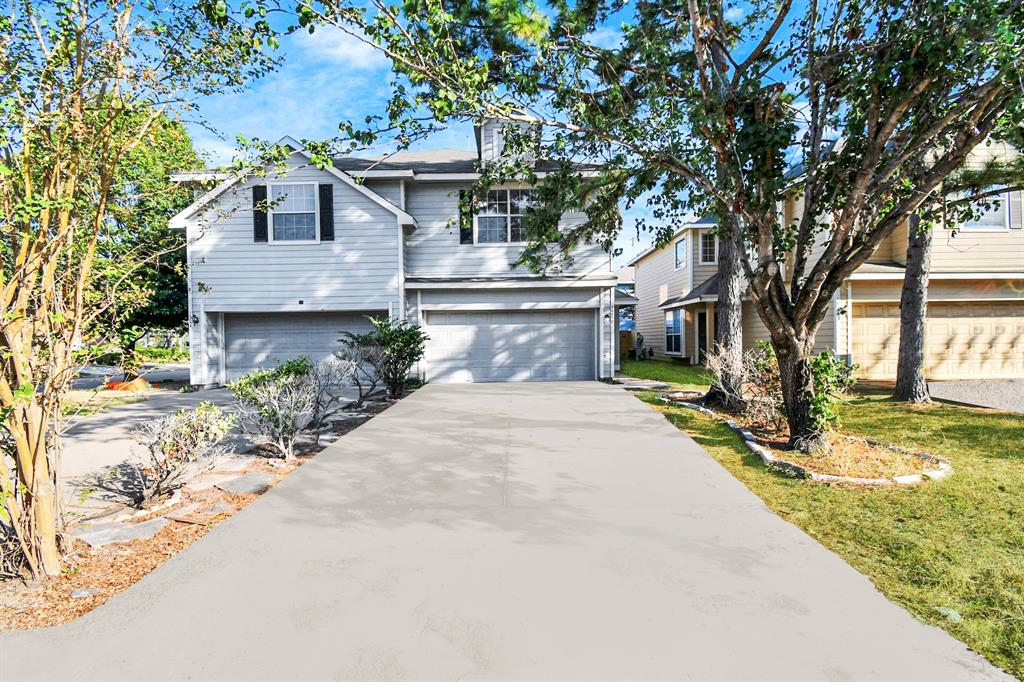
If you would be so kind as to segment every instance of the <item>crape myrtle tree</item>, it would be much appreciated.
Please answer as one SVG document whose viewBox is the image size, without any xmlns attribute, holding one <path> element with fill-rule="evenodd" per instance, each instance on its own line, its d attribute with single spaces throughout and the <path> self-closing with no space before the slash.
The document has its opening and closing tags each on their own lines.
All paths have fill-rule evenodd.
<svg viewBox="0 0 1024 682">
<path fill-rule="evenodd" d="M 0 415 L 4 434 L 0 456 L 0 556 L 7 571 L 26 569 L 36 576 L 55 575 L 62 570 L 60 508 L 57 490 L 62 402 L 76 369 L 72 352 L 93 309 L 90 292 L 98 250 L 108 229 L 121 163 L 156 133 L 163 117 L 186 115 L 194 98 L 242 86 L 248 78 L 263 74 L 275 64 L 262 50 L 273 38 L 259 5 L 206 0 L 9 0 L 0 14 L 0 347 Z"/>
<path fill-rule="evenodd" d="M 540 195 L 543 205 L 525 220 L 530 243 L 520 262 L 538 270 L 570 260 L 573 247 L 587 240 L 610 247 L 620 227 L 619 209 L 650 194 L 658 237 L 663 240 L 680 225 L 684 213 L 716 212 L 735 246 L 754 307 L 767 328 L 779 365 L 791 443 L 806 450 L 827 446 L 822 424 L 815 417 L 815 396 L 808 362 L 816 333 L 841 282 L 869 258 L 881 242 L 923 206 L 945 192 L 942 186 L 998 127 L 1020 116 L 1024 10 L 1018 0 L 832 0 L 726 3 L 716 0 L 554 2 L 542 9 L 528 0 L 409 0 L 396 7 L 374 0 L 364 7 L 337 0 L 300 2 L 298 23 L 310 30 L 344 30 L 385 51 L 397 75 L 385 118 L 342 127 L 337 143 L 363 146 L 390 132 L 404 145 L 446 122 L 497 118 L 505 121 L 506 161 L 486 166 L 478 190 L 513 176 L 538 179 L 534 158 L 548 159 Z M 588 221 L 560 232 L 555 227 L 563 210 L 585 209 Z M 779 203 L 787 193 L 800 199 L 800 210 L 786 220 Z M 579 162 L 600 163 L 581 174 Z"/>
</svg>

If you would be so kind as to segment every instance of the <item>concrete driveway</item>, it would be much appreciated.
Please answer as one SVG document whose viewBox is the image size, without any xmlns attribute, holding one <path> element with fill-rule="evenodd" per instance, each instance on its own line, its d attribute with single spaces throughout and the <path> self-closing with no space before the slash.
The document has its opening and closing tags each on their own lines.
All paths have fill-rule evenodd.
<svg viewBox="0 0 1024 682">
<path fill-rule="evenodd" d="M 72 624 L 46 631 L 5 634 L 0 639 L 1 679 L 204 680 L 1010 680 L 943 631 L 920 623 L 881 596 L 866 578 L 775 514 L 691 441 L 623 389 L 596 383 L 549 384 L 429 385 L 345 437 L 260 499 L 103 607 Z"/>
<path fill-rule="evenodd" d="M 1024 377 L 1015 379 L 993 379 L 929 382 L 929 390 L 933 398 L 971 405 L 1013 412 L 1024 413 Z"/>
</svg>

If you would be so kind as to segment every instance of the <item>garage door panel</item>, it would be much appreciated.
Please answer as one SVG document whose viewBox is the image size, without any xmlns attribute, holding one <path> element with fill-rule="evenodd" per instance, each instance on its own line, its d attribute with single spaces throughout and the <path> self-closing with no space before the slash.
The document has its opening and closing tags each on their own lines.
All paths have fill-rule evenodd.
<svg viewBox="0 0 1024 682">
<path fill-rule="evenodd" d="M 929 304 L 925 343 L 926 356 L 925 365 L 927 377 L 936 379 L 1024 377 L 1024 305 L 1017 303 L 939 303 Z M 895 379 L 898 359 L 899 329 L 899 306 L 894 304 L 856 304 L 853 309 L 854 361 L 860 365 L 859 376 L 871 379 Z"/>
<path fill-rule="evenodd" d="M 225 338 L 225 368 L 230 382 L 249 372 L 261 368 L 270 368 L 295 357 L 306 356 L 318 362 L 341 348 L 339 340 L 345 332 L 363 333 L 373 329 L 366 317 L 369 313 L 228 313 L 224 315 Z"/>
<path fill-rule="evenodd" d="M 530 381 L 539 380 L 585 380 L 594 378 L 594 312 L 587 311 L 541 311 L 486 313 L 477 312 L 455 313 L 427 313 L 427 332 L 430 336 L 425 355 L 429 381 L 442 382 Z"/>
</svg>

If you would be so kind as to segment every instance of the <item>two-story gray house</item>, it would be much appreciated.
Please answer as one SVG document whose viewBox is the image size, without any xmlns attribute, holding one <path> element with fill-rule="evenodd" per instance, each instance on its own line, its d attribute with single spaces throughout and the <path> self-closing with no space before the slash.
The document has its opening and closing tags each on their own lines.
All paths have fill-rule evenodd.
<svg viewBox="0 0 1024 682">
<path fill-rule="evenodd" d="M 459 220 L 459 196 L 477 180 L 479 167 L 500 153 L 500 124 L 487 121 L 477 129 L 478 151 L 444 150 L 417 153 L 405 152 L 382 159 L 342 157 L 330 168 L 316 169 L 298 142 L 282 140 L 292 151 L 287 172 L 244 178 L 228 177 L 171 220 L 172 227 L 186 230 L 189 279 L 189 319 L 192 384 L 204 386 L 224 385 L 249 371 L 301 355 L 319 359 L 338 349 L 341 332 L 368 330 L 367 316 L 388 316 L 420 323 L 430 337 L 420 371 L 425 381 L 457 382 L 601 379 L 612 376 L 616 341 L 615 282 L 608 254 L 598 245 L 580 247 L 572 264 L 556 274 L 540 275 L 513 266 L 524 245 L 520 219 L 532 199 L 529 187 L 518 184 L 494 188 L 469 219 Z M 564 225 L 585 219 L 582 214 L 565 214 Z"/>
</svg>

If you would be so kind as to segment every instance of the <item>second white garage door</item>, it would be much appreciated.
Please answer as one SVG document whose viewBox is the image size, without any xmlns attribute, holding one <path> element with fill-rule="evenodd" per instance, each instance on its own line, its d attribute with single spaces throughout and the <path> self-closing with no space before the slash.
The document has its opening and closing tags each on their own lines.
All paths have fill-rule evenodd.
<svg viewBox="0 0 1024 682">
<path fill-rule="evenodd" d="M 592 309 L 566 311 L 502 312 L 428 312 L 426 318 L 426 331 L 431 337 L 427 344 L 425 359 L 427 379 L 434 382 L 466 382 L 591 380 L 595 378 L 595 313 Z"/>
<path fill-rule="evenodd" d="M 930 302 L 927 310 L 925 374 L 930 379 L 1014 378 L 1024 376 L 1024 304 L 1015 302 L 988 302 L 966 303 Z M 858 374 L 863 378 L 891 380 L 895 379 L 898 360 L 900 312 L 898 303 L 860 303 L 853 306 L 853 359 L 860 367 Z"/>
</svg>

